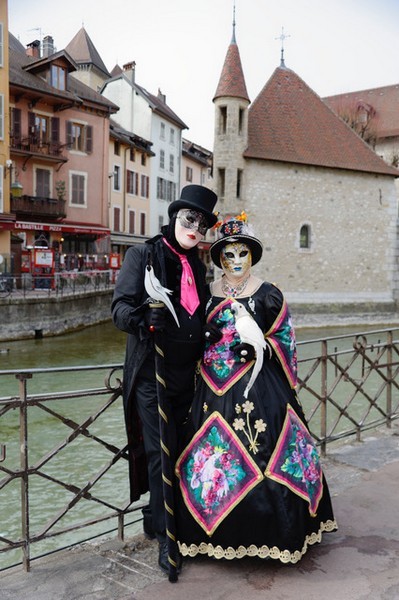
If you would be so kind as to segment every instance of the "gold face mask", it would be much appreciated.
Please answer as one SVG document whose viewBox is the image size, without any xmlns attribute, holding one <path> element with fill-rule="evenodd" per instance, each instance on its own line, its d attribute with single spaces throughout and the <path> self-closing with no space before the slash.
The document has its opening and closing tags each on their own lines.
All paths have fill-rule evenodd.
<svg viewBox="0 0 399 600">
<path fill-rule="evenodd" d="M 235 242 L 226 245 L 221 252 L 221 262 L 222 268 L 225 274 L 234 277 L 241 278 L 249 272 L 252 264 L 252 257 L 250 249 L 245 243 Z"/>
</svg>

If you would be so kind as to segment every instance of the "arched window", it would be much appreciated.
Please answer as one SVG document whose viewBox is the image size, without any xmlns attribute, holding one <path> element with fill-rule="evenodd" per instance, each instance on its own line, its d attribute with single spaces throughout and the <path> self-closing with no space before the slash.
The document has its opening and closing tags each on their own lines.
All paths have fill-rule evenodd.
<svg viewBox="0 0 399 600">
<path fill-rule="evenodd" d="M 299 238 L 299 247 L 302 249 L 310 249 L 311 241 L 311 235 L 310 226 L 306 224 L 305 224 L 301 226 Z"/>
</svg>

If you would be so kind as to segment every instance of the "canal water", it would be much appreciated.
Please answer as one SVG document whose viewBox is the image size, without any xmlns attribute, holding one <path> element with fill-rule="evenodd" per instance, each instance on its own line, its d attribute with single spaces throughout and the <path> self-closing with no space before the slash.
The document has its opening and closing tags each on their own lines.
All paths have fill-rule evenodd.
<svg viewBox="0 0 399 600">
<path fill-rule="evenodd" d="M 0 343 L 0 371 L 39 368 L 108 365 L 123 364 L 126 334 L 117 330 L 111 321 L 63 336 Z M 110 459 L 110 453 L 80 435 L 78 442 L 46 466 L 46 474 L 56 479 L 61 471 L 64 481 L 71 481 L 82 486 Z M 29 421 L 29 464 L 33 465 L 60 443 L 71 431 L 65 425 L 41 409 L 33 407 Z M 30 487 L 32 530 L 40 531 L 45 525 L 51 512 L 48 506 L 56 511 L 62 509 L 66 502 L 66 491 L 61 485 L 51 485 L 42 477 L 33 477 Z M 28 384 L 29 394 L 42 394 L 56 390 L 72 390 L 103 386 L 104 372 L 89 374 L 78 372 L 74 374 L 66 373 L 35 374 Z M 0 489 L 0 537 L 15 539 L 20 536 L 20 482 L 14 481 Z M 2 465 L 13 470 L 19 469 L 19 431 L 18 411 L 10 411 L 4 415 L 0 415 L 0 443 L 7 443 L 7 459 Z M 125 433 L 121 401 L 90 427 L 90 432 L 96 432 L 103 439 L 112 434 L 109 442 L 123 448 L 125 442 Z M 115 498 L 128 499 L 128 478 L 126 461 L 119 461 L 112 470 L 112 476 L 104 479 L 99 494 L 104 501 L 113 504 Z M 53 409 L 80 423 L 94 412 L 99 402 L 98 398 L 82 397 L 58 403 Z M 298 341 L 355 333 L 357 329 L 353 328 L 297 329 Z M 101 515 L 102 506 L 82 499 L 74 510 L 73 518 L 80 522 Z M 0 397 L 15 396 L 18 392 L 18 384 L 14 375 L 0 378 Z M 32 555 L 48 552 L 61 546 L 57 537 L 34 544 Z M 0 553 L 0 569 L 21 560 L 20 552 Z M 76 542 L 76 531 L 62 535 L 64 546 Z M 106 523 L 92 528 L 92 535 L 97 535 L 111 527 Z M 299 346 L 299 359 L 309 351 L 307 346 Z M 361 330 L 377 329 L 370 326 Z M 5 474 L 0 473 L 0 483 Z M 85 536 L 78 531 L 81 540 Z"/>
</svg>

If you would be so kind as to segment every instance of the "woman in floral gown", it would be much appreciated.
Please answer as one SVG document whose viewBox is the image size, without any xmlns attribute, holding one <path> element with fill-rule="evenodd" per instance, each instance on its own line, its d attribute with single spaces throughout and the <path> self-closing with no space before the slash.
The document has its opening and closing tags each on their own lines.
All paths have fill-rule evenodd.
<svg viewBox="0 0 399 600">
<path fill-rule="evenodd" d="M 248 228 L 245 214 L 222 223 L 219 239 L 211 246 L 211 256 L 214 263 L 223 269 L 223 276 L 211 284 L 207 310 L 206 343 L 190 417 L 188 442 L 176 463 L 179 490 L 176 514 L 179 550 L 183 556 L 207 555 L 216 558 L 241 558 L 247 556 L 278 559 L 285 563 L 294 563 L 300 560 L 310 545 L 321 541 L 322 534 L 336 529 L 328 488 L 322 471 L 318 452 L 307 428 L 305 417 L 296 395 L 296 360 L 295 337 L 288 308 L 282 293 L 275 285 L 263 281 L 251 274 L 251 267 L 262 257 L 262 244 Z M 238 325 L 237 312 L 233 303 L 238 301 L 245 308 L 244 320 Z M 247 387 L 253 370 L 261 367 L 249 391 Z M 241 339 L 238 328 L 246 342 Z"/>
</svg>

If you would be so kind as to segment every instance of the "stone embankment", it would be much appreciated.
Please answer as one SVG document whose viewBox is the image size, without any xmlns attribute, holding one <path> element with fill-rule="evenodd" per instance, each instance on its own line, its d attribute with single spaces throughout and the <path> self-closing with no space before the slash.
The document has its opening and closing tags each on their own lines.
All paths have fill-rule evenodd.
<svg viewBox="0 0 399 600">
<path fill-rule="evenodd" d="M 14 293 L 5 298 L 0 298 L 0 342 L 59 335 L 110 320 L 110 309 L 113 291 L 113 285 L 107 289 L 84 291 L 72 294 L 58 295 L 46 292 L 32 292 L 23 296 Z M 359 328 L 372 326 L 377 329 L 399 325 L 399 312 L 393 304 L 386 305 L 354 304 L 341 305 L 335 304 L 329 305 L 303 304 L 299 305 L 292 303 L 290 307 L 295 328 L 323 328 L 354 327 Z"/>
<path fill-rule="evenodd" d="M 72 295 L 54 296 L 46 295 L 46 292 L 29 294 L 24 297 L 12 295 L 6 298 L 0 299 L 0 342 L 7 341 L 59 335 L 110 320 L 110 309 L 113 289 L 76 293 Z"/>
</svg>

